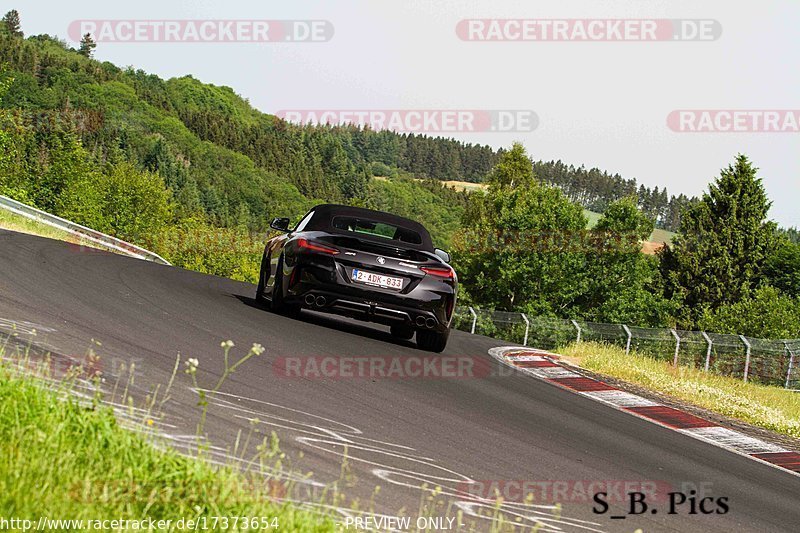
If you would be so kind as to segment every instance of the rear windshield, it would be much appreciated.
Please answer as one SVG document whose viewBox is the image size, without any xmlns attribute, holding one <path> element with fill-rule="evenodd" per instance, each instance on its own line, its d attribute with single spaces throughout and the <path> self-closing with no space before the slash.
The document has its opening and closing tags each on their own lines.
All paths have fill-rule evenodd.
<svg viewBox="0 0 800 533">
<path fill-rule="evenodd" d="M 418 232 L 399 226 L 371 220 L 365 218 L 348 216 L 335 216 L 332 220 L 332 227 L 339 230 L 360 234 L 364 234 L 396 241 L 418 245 L 422 244 L 422 238 Z"/>
</svg>

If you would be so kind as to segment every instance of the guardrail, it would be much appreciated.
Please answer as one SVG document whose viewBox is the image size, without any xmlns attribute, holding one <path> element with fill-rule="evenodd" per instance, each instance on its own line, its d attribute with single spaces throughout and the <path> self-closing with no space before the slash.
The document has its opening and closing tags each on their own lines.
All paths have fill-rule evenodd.
<svg viewBox="0 0 800 533">
<path fill-rule="evenodd" d="M 649 328 L 575 320 L 528 316 L 524 314 L 457 306 L 453 326 L 456 329 L 544 349 L 552 349 L 572 342 L 589 341 L 605 342 L 618 345 L 628 353 L 633 349 L 659 359 L 670 361 L 674 365 L 688 366 L 723 375 L 736 377 L 746 381 L 781 386 L 787 389 L 800 390 L 800 339 L 775 340 L 751 338 L 747 336 L 662 328 Z"/>
<path fill-rule="evenodd" d="M 127 242 L 35 208 L 2 195 L 0 195 L 0 208 L 24 217 L 67 232 L 94 243 L 129 256 L 166 265 L 171 264 L 156 253 L 150 251 Z"/>
</svg>

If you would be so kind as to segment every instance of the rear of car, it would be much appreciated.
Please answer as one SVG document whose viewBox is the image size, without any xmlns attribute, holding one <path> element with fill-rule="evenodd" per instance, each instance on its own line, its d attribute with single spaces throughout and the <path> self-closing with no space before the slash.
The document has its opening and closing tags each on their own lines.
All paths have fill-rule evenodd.
<svg viewBox="0 0 800 533">
<path fill-rule="evenodd" d="M 288 236 L 283 246 L 284 303 L 349 316 L 354 318 L 391 325 L 393 334 L 401 338 L 410 338 L 416 332 L 418 345 L 424 349 L 440 352 L 446 344 L 456 299 L 457 279 L 455 272 L 444 260 L 445 254 L 434 249 L 429 233 L 422 225 L 408 219 L 377 211 L 340 205 L 324 205 L 315 207 Z"/>
</svg>

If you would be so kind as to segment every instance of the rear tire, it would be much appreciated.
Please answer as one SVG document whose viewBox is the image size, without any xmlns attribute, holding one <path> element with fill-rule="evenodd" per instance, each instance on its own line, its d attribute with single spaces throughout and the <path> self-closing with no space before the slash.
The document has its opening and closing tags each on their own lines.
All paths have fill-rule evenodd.
<svg viewBox="0 0 800 533">
<path fill-rule="evenodd" d="M 282 255 L 278 262 L 271 298 L 271 310 L 276 313 L 294 317 L 299 316 L 300 312 L 300 306 L 293 304 L 289 304 L 285 302 L 283 291 L 283 259 Z"/>
<path fill-rule="evenodd" d="M 439 332 L 427 330 L 417 330 L 416 340 L 418 348 L 427 351 L 438 353 L 442 352 L 445 348 L 449 337 L 450 330 L 449 328 L 443 332 Z"/>
<path fill-rule="evenodd" d="M 408 340 L 412 338 L 414 334 L 414 330 L 411 326 L 403 325 L 392 325 L 390 329 L 392 336 L 398 339 L 404 340 Z"/>
</svg>

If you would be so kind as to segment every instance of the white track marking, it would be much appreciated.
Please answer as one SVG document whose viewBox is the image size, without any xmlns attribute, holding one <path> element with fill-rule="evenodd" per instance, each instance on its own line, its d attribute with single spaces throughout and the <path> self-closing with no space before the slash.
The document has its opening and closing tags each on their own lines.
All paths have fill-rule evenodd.
<svg viewBox="0 0 800 533">
<path fill-rule="evenodd" d="M 458 473 L 436 464 L 425 458 L 400 453 L 390 450 L 360 445 L 350 445 L 337 440 L 319 439 L 299 436 L 296 440 L 312 448 L 346 458 L 350 461 L 356 461 L 375 466 L 416 475 L 425 478 L 429 483 L 458 482 L 468 481 L 469 478 Z M 450 477 L 439 476 L 396 467 L 354 456 L 351 450 L 356 450 L 414 463 L 417 467 L 422 466 L 443 472 Z M 335 447 L 340 447 L 342 451 L 337 451 Z"/>
<path fill-rule="evenodd" d="M 619 407 L 635 407 L 656 406 L 661 404 L 631 393 L 619 390 L 607 390 L 603 391 L 598 391 L 580 392 L 585 396 Z"/>
<path fill-rule="evenodd" d="M 373 475 L 389 483 L 429 493 L 436 486 L 440 487 L 440 495 L 452 497 L 456 500 L 466 500 L 471 504 L 480 503 L 475 497 L 449 487 L 463 483 L 474 482 L 469 477 L 440 465 L 436 460 L 418 453 L 415 448 L 395 443 L 368 438 L 356 427 L 294 408 L 227 393 L 210 394 L 209 402 L 212 406 L 233 411 L 233 416 L 244 421 L 251 421 L 257 418 L 260 424 L 295 432 L 294 440 L 304 446 L 356 462 L 370 465 Z M 502 513 L 511 513 L 522 521 L 513 525 L 518 528 L 529 529 L 537 524 L 544 526 L 543 531 L 594 530 L 580 521 L 557 515 L 555 506 L 534 506 L 503 501 L 499 506 Z M 485 500 L 485 509 L 493 511 L 497 508 L 497 502 Z M 493 519 L 494 517 L 478 516 L 482 519 Z"/>
<path fill-rule="evenodd" d="M 206 391 L 209 395 L 230 397 L 239 401 L 243 400 L 245 401 L 276 408 L 304 415 L 309 417 L 318 419 L 347 430 L 351 435 L 358 435 L 362 433 L 361 430 L 349 425 L 311 413 L 297 409 L 256 399 L 244 397 L 234 394 L 219 392 Z M 219 402 L 225 402 L 229 408 L 238 408 L 246 412 L 248 409 L 233 403 L 220 399 Z M 309 425 L 303 423 L 300 425 Z"/>
<path fill-rule="evenodd" d="M 551 514 L 535 511 L 520 512 L 510 511 L 503 511 L 512 517 L 531 522 L 533 524 L 522 524 L 511 521 L 505 522 L 505 525 L 513 525 L 519 527 L 533 527 L 536 531 L 559 532 L 565 531 L 559 525 L 588 531 L 599 532 L 604 532 L 600 529 L 596 529 L 600 524 L 581 520 L 557 518 Z M 470 516 L 487 520 L 493 521 L 494 519 L 491 514 L 494 509 L 494 505 L 480 503 L 472 501 L 458 501 L 454 504 L 464 511 L 464 513 Z M 481 515 L 477 512 L 478 509 L 485 509 L 490 515 Z"/>
<path fill-rule="evenodd" d="M 510 356 L 506 356 L 505 358 L 510 361 L 547 361 L 546 357 L 541 355 L 512 355 Z"/>
<path fill-rule="evenodd" d="M 742 453 L 749 454 L 781 452 L 788 452 L 789 450 L 781 447 L 724 427 L 718 426 L 708 427 L 683 429 L 679 431 L 713 443 Z"/>
<path fill-rule="evenodd" d="M 579 374 L 561 367 L 530 368 L 521 368 L 517 367 L 524 372 L 529 373 L 541 378 L 546 379 L 572 378 L 573 377 L 584 377 Z"/>
<path fill-rule="evenodd" d="M 31 322 L 22 320 L 13 320 L 0 317 L 0 329 L 6 330 L 10 332 L 17 332 L 27 334 L 31 334 L 37 332 L 54 332 L 57 330 Z"/>
</svg>

